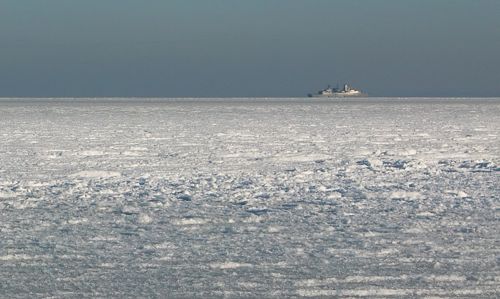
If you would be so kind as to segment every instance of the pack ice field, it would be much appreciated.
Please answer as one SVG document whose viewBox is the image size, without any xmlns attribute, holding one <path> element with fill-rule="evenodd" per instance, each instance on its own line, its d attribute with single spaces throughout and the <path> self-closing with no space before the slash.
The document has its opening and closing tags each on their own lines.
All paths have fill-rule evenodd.
<svg viewBox="0 0 500 299">
<path fill-rule="evenodd" d="M 0 294 L 10 298 L 114 297 L 119 298 L 158 297 L 186 298 L 219 297 L 293 297 L 413 298 L 417 297 L 494 298 L 500 295 L 500 99 L 369 99 L 1 99 L 0 109 Z"/>
</svg>

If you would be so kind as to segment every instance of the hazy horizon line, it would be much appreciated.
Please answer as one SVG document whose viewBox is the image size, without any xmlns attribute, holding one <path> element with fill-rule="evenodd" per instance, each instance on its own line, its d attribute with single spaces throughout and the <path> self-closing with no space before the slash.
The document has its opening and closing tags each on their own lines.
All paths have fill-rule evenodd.
<svg viewBox="0 0 500 299">
<path fill-rule="evenodd" d="M 63 99 L 84 99 L 88 100 L 111 99 L 155 99 L 159 100 L 164 99 L 187 99 L 185 100 L 194 99 L 204 100 L 221 99 L 300 99 L 323 100 L 349 100 L 372 99 L 500 99 L 500 95 L 498 96 L 379 96 L 347 97 L 329 97 L 287 96 L 270 96 L 272 97 L 260 96 L 256 97 L 250 96 L 213 96 L 207 97 L 173 96 L 55 96 L 51 97 L 43 96 L 18 97 L 0 96 L 0 101 L 5 100 L 21 100 L 25 99 L 30 100 L 38 99 L 40 100 Z"/>
</svg>

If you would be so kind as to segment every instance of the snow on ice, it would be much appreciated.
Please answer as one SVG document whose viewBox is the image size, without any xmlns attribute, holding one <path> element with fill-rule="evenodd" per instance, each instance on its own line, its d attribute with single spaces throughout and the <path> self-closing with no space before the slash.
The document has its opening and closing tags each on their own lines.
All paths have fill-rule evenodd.
<svg viewBox="0 0 500 299">
<path fill-rule="evenodd" d="M 395 298 L 434 297 L 493 298 L 499 296 L 500 280 L 499 259 L 500 163 L 500 99 L 372 99 L 347 100 L 261 99 L 213 99 L 209 100 L 155 99 L 4 99 L 0 101 L 0 266 L 0 292 L 10 298 L 62 297 L 338 297 Z"/>
</svg>

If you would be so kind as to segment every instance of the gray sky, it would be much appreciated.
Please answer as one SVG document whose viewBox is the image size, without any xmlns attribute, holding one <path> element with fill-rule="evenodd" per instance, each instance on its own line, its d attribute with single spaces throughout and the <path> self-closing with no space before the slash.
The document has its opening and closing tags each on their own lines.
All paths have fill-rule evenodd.
<svg viewBox="0 0 500 299">
<path fill-rule="evenodd" d="M 500 96 L 500 0 L 278 0 L 91 0 L 79 1 L 57 0 L 0 0 L 0 96 L 163 96 L 167 97 L 186 96 L 301 96 L 331 84 L 347 82 L 376 96 Z"/>
</svg>

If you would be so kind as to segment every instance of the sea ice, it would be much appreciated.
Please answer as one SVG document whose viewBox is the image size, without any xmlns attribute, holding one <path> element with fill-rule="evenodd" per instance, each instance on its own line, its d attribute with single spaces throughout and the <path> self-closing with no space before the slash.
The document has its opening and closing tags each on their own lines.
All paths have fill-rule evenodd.
<svg viewBox="0 0 500 299">
<path fill-rule="evenodd" d="M 342 100 L 308 99 L 114 99 L 0 100 L 0 292 L 5 298 L 62 297 L 136 298 L 140 297 L 203 298 L 310 297 L 398 298 L 433 297 L 494 298 L 499 296 L 500 164 L 500 99 L 403 99 L 372 98 Z"/>
</svg>

